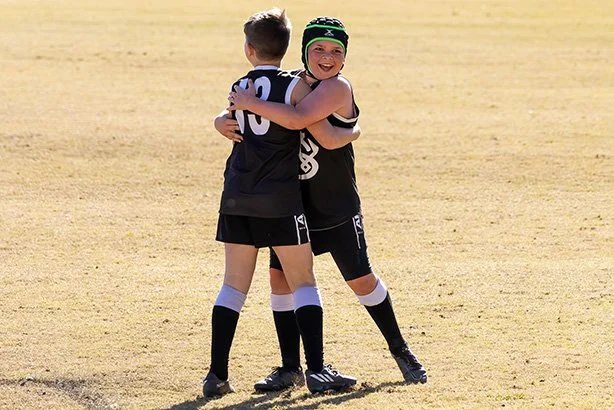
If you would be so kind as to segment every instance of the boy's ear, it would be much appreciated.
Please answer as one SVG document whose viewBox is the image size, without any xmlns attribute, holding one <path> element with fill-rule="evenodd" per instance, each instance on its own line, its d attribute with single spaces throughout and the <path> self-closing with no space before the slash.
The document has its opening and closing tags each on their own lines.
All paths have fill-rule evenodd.
<svg viewBox="0 0 614 410">
<path fill-rule="evenodd" d="M 252 44 L 246 43 L 246 50 L 249 56 L 251 57 L 256 56 L 256 51 L 254 47 L 251 45 Z"/>
</svg>

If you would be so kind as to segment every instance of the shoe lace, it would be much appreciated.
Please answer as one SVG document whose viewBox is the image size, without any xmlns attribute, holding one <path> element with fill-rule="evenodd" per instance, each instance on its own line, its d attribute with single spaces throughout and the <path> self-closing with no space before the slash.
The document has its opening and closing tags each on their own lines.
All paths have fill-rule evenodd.
<svg viewBox="0 0 614 410">
<path fill-rule="evenodd" d="M 324 365 L 324 369 L 336 376 L 337 375 L 340 373 L 335 369 L 333 368 L 331 363 Z"/>
<path fill-rule="evenodd" d="M 404 345 L 401 349 L 398 356 L 402 359 L 407 363 L 411 365 L 418 365 L 419 363 L 417 359 L 408 347 L 408 346 Z"/>
<path fill-rule="evenodd" d="M 272 371 L 267 377 L 267 379 L 271 379 L 275 376 L 281 373 L 282 369 L 282 367 L 271 367 Z"/>
</svg>

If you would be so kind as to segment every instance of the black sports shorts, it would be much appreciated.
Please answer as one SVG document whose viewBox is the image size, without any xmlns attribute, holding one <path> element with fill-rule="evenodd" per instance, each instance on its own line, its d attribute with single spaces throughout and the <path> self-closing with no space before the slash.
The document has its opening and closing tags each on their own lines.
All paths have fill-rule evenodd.
<svg viewBox="0 0 614 410">
<path fill-rule="evenodd" d="M 318 255 L 330 252 L 345 281 L 359 278 L 372 272 L 367 247 L 362 216 L 358 213 L 346 222 L 336 227 L 322 230 L 310 230 L 311 244 L 314 255 Z M 270 267 L 276 269 L 283 270 L 280 262 L 273 250 L 271 248 L 270 255 Z"/>
<path fill-rule="evenodd" d="M 239 244 L 252 245 L 257 248 L 277 246 L 299 245 L 309 242 L 309 233 L 304 214 L 278 218 L 265 218 L 220 214 L 218 220 L 216 240 L 222 242 Z"/>
</svg>

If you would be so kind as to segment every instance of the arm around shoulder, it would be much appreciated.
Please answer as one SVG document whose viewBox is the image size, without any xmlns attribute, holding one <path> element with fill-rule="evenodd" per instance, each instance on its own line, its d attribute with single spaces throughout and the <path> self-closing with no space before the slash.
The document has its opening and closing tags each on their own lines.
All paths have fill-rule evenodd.
<svg viewBox="0 0 614 410">
<path fill-rule="evenodd" d="M 232 92 L 230 97 L 233 104 L 228 108 L 235 110 L 248 110 L 286 128 L 297 130 L 305 128 L 308 124 L 297 110 L 295 105 L 311 92 L 310 86 L 301 79 L 299 79 L 292 90 L 290 104 L 281 103 L 263 100 L 248 92 L 252 89 L 253 92 L 253 85 L 248 84 L 248 88 L 244 90 L 236 87 L 234 92 Z"/>
</svg>

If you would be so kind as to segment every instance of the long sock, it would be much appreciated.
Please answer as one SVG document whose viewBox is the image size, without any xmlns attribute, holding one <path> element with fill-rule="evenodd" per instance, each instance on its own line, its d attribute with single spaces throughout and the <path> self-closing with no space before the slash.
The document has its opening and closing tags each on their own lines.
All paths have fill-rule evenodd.
<svg viewBox="0 0 614 410">
<path fill-rule="evenodd" d="M 321 372 L 323 368 L 323 333 L 322 329 L 323 325 L 323 309 L 319 306 L 311 305 L 307 305 L 296 310 L 296 317 L 298 325 L 303 342 L 307 369 L 317 372 Z"/>
<path fill-rule="evenodd" d="M 295 290 L 294 294 L 294 298 L 296 319 L 303 343 L 305 354 L 307 369 L 316 372 L 321 372 L 323 368 L 324 357 L 323 350 L 323 313 L 318 289 L 315 287 L 303 287 Z"/>
<path fill-rule="evenodd" d="M 239 312 L 233 310 L 222 306 L 215 305 L 213 308 L 212 319 L 211 361 L 210 371 L 216 375 L 221 380 L 228 380 L 228 364 L 229 354 L 239 317 Z"/>
<path fill-rule="evenodd" d="M 365 305 L 365 307 L 387 341 L 389 348 L 393 353 L 401 348 L 405 343 L 400 331 L 393 308 L 389 293 L 387 292 L 384 300 L 379 304 L 372 306 Z"/>
<path fill-rule="evenodd" d="M 227 285 L 223 285 L 219 292 L 214 305 L 212 315 L 211 363 L 210 371 L 214 373 L 220 380 L 228 380 L 228 359 L 239 317 L 239 313 L 244 305 L 247 295 Z"/>
<path fill-rule="evenodd" d="M 282 358 L 282 367 L 288 370 L 298 370 L 300 367 L 300 334 L 294 311 L 294 298 L 292 294 L 278 294 L 270 293 L 270 299 L 271 307 L 273 311 L 273 315 Z"/>
<path fill-rule="evenodd" d="M 282 358 L 282 366 L 288 370 L 297 370 L 300 366 L 300 332 L 297 324 L 297 320 L 294 310 L 288 311 L 273 311 L 273 315 L 278 339 Z"/>
</svg>

